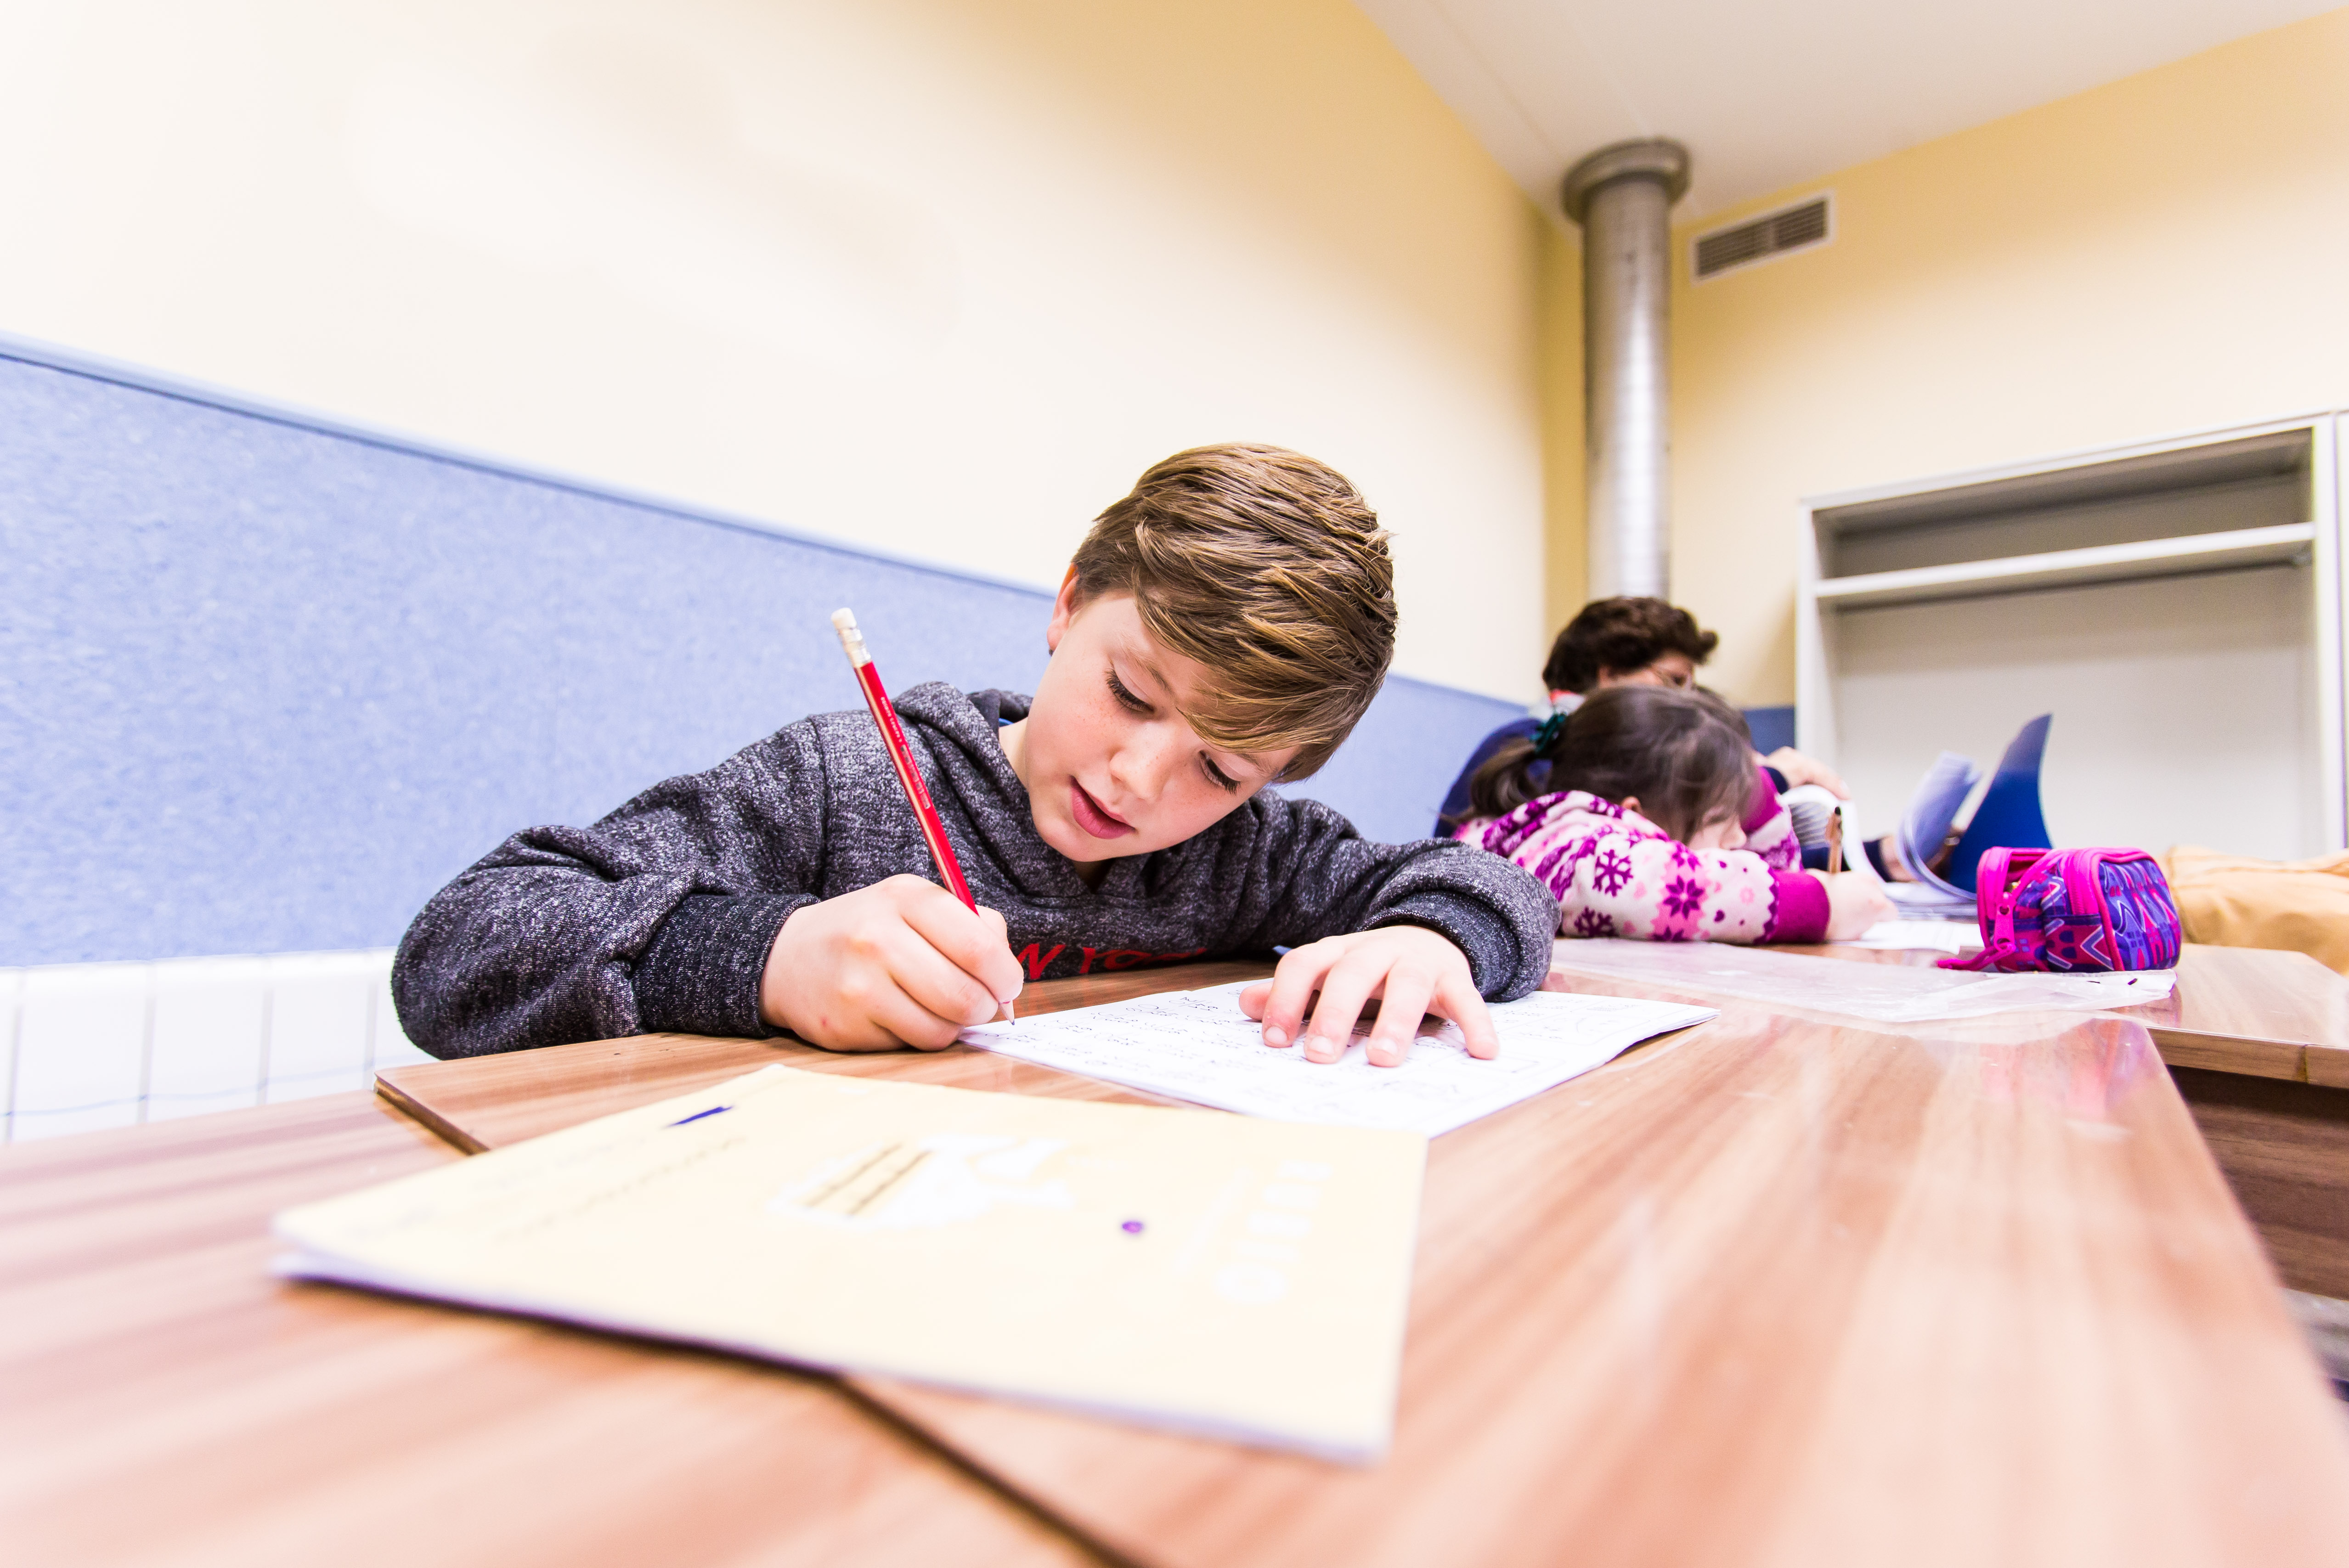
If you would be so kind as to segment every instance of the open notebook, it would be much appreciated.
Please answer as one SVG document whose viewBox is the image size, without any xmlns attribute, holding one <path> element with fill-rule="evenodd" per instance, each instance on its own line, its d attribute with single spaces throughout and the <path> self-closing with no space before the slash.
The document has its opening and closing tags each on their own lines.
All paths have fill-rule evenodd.
<svg viewBox="0 0 2349 1568">
<path fill-rule="evenodd" d="M 1968 757 L 1942 751 L 1920 779 L 1888 839 L 1916 880 L 1883 882 L 1884 892 L 1903 917 L 1920 922 L 1973 919 L 1976 910 L 1974 871 L 1983 851 L 1994 846 L 2047 848 L 2052 842 L 2040 806 L 2039 781 L 2053 717 L 2045 714 L 2027 722 L 2012 740 L 1962 828 L 1957 819 L 1983 779 L 1982 770 Z M 1845 836 L 1844 867 L 1857 871 L 1868 866 L 1853 807 L 1817 785 L 1792 787 L 1782 795 L 1799 841 L 1807 851 L 1826 844 L 1838 806 Z"/>
<path fill-rule="evenodd" d="M 1992 847 L 2047 848 L 2053 843 L 2040 803 L 2040 779 L 2053 715 L 2043 715 L 2026 723 L 2012 740 L 1961 830 L 1954 826 L 1960 810 L 1982 779 L 1982 770 L 1970 758 L 1943 751 L 1917 786 L 1897 831 L 1898 848 L 1918 881 L 1886 884 L 1889 894 L 1902 911 L 1923 916 L 1970 917 L 1977 911 L 1975 872 L 1983 852 Z M 1941 859 L 1940 871 L 1931 869 L 1935 859 Z"/>
<path fill-rule="evenodd" d="M 1006 1095 L 807 1073 L 778 1066 L 654 1106 L 640 1108 L 276 1217 L 280 1272 L 670 1339 L 825 1368 L 888 1374 L 1359 1462 L 1378 1456 L 1391 1438 L 1425 1144 L 1418 1135 L 1250 1119 L 1215 1112 Z"/>
</svg>

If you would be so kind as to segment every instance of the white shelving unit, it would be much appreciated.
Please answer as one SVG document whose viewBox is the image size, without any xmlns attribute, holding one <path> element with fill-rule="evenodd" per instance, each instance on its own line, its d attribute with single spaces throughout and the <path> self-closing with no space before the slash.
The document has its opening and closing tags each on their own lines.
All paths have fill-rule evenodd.
<svg viewBox="0 0 2349 1568">
<path fill-rule="evenodd" d="M 2056 712 L 2044 791 L 2059 843 L 2209 844 L 2238 852 L 2291 859 L 2344 846 L 2349 814 L 2345 775 L 2339 452 L 2344 418 L 2328 412 L 1806 500 L 1797 628 L 1799 746 L 1834 762 L 1855 785 L 1868 831 L 1887 829 L 1917 777 L 1940 749 L 1960 750 L 1986 764 L 2024 718 Z"/>
<path fill-rule="evenodd" d="M 1816 588 L 1819 603 L 1839 608 L 1915 602 L 2067 585 L 2083 585 L 2263 564 L 2285 564 L 2310 552 L 2317 533 L 2313 522 L 2236 530 L 2178 539 L 2143 541 L 1947 565 L 1861 574 L 1823 581 Z"/>
</svg>

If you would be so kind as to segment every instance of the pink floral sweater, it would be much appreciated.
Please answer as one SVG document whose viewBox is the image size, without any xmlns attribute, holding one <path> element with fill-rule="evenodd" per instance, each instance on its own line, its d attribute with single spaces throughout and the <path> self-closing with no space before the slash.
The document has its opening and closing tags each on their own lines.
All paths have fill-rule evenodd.
<svg viewBox="0 0 2349 1568">
<path fill-rule="evenodd" d="M 1800 850 L 1790 820 L 1764 776 L 1746 816 L 1747 848 L 1693 851 L 1635 812 L 1582 790 L 1539 796 L 1502 817 L 1464 823 L 1454 837 L 1505 856 L 1542 881 L 1560 902 L 1560 931 L 1568 935 L 1681 941 L 1714 940 L 1744 944 L 1818 941 L 1826 934 L 1829 911 L 1825 886 L 1800 868 Z"/>
</svg>

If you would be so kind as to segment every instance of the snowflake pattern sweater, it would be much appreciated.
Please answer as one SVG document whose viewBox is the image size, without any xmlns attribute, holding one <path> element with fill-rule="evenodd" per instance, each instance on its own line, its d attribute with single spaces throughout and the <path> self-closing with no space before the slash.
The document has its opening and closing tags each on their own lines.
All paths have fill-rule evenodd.
<svg viewBox="0 0 2349 1568">
<path fill-rule="evenodd" d="M 1694 851 L 1634 811 L 1584 791 L 1571 790 L 1535 798 L 1502 817 L 1465 823 L 1455 837 L 1505 857 L 1533 873 L 1558 899 L 1561 932 L 1568 935 L 1680 941 L 1713 940 L 1740 944 L 1823 940 L 1830 911 L 1824 883 L 1800 868 L 1800 850 L 1790 820 L 1765 779 L 1760 780 L 1744 824 L 1748 848 Z"/>
</svg>

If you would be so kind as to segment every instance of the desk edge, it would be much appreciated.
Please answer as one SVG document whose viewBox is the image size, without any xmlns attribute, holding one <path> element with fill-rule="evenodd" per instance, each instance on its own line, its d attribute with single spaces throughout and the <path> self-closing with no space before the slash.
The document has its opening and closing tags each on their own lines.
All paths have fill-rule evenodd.
<svg viewBox="0 0 2349 1568">
<path fill-rule="evenodd" d="M 472 1138 L 422 1102 L 410 1096 L 391 1079 L 388 1072 L 376 1074 L 374 1085 L 377 1097 L 408 1118 L 422 1125 L 445 1141 L 469 1156 L 488 1152 L 488 1146 Z"/>
</svg>

